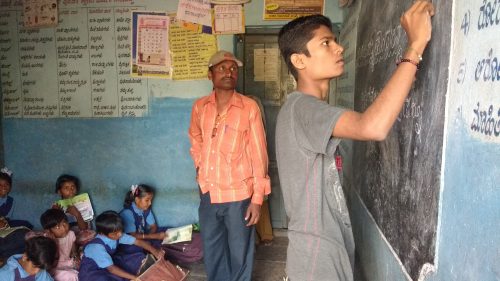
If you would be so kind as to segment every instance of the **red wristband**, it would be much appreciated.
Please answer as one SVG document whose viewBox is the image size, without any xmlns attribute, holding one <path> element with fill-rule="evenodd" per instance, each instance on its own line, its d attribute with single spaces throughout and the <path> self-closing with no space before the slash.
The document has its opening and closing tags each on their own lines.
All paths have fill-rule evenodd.
<svg viewBox="0 0 500 281">
<path fill-rule="evenodd" d="M 404 58 L 399 59 L 396 63 L 397 66 L 400 66 L 398 65 L 404 62 L 407 62 L 412 64 L 416 66 L 417 70 L 419 69 L 419 63 L 413 60 Z"/>
</svg>

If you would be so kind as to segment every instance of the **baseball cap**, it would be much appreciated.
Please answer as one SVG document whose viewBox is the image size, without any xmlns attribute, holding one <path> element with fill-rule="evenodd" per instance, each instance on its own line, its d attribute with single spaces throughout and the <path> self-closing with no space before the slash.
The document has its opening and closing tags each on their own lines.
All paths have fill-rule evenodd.
<svg viewBox="0 0 500 281">
<path fill-rule="evenodd" d="M 222 50 L 217 52 L 213 55 L 211 57 L 209 60 L 208 65 L 209 68 L 220 63 L 221 62 L 226 60 L 230 61 L 234 61 L 239 67 L 243 67 L 243 63 L 235 57 L 232 53 L 227 51 Z"/>
</svg>

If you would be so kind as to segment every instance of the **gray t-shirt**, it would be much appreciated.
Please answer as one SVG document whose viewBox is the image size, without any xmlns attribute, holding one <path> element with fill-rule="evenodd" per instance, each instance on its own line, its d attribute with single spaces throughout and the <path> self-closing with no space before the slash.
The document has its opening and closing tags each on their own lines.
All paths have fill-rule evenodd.
<svg viewBox="0 0 500 281">
<path fill-rule="evenodd" d="M 289 219 L 288 234 L 289 240 L 286 270 L 291 281 L 353 281 L 354 251 L 354 244 L 350 221 L 343 191 L 340 184 L 338 172 L 336 168 L 334 152 L 341 140 L 332 138 L 332 131 L 338 119 L 344 110 L 330 105 L 312 96 L 297 92 L 292 92 L 287 98 L 278 115 L 276 130 L 276 149 L 280 182 L 284 198 L 286 212 Z"/>
</svg>

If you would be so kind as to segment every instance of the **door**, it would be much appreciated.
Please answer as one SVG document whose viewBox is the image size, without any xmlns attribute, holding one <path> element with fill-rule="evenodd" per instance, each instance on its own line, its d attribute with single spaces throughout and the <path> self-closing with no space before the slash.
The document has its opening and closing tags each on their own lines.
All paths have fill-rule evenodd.
<svg viewBox="0 0 500 281">
<path fill-rule="evenodd" d="M 275 149 L 275 129 L 276 121 L 279 110 L 285 99 L 287 93 L 291 92 L 295 87 L 293 78 L 289 73 L 286 65 L 279 54 L 278 41 L 278 36 L 279 28 L 246 28 L 246 34 L 235 35 L 236 43 L 236 56 L 245 64 L 239 76 L 238 87 L 238 91 L 246 95 L 256 96 L 261 101 L 264 112 L 267 144 L 269 159 L 269 174 L 271 181 L 271 194 L 268 199 L 270 208 L 271 221 L 273 228 L 287 228 L 288 224 L 281 190 L 279 181 Z"/>
</svg>

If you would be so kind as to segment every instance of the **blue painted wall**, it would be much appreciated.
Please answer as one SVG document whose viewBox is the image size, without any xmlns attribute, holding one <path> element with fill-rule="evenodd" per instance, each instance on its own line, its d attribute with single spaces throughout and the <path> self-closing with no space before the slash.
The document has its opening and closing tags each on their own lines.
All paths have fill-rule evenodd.
<svg viewBox="0 0 500 281">
<path fill-rule="evenodd" d="M 151 100 L 151 111 L 149 117 L 132 119 L 123 118 L 101 119 L 51 119 L 45 120 L 3 119 L 4 128 L 5 162 L 14 173 L 14 180 L 12 193 L 18 205 L 16 216 L 28 218 L 32 218 L 32 222 L 38 223 L 38 216 L 58 198 L 54 192 L 55 179 L 62 173 L 74 174 L 82 180 L 82 190 L 90 193 L 96 213 L 109 209 L 120 210 L 125 195 L 130 185 L 138 183 L 147 183 L 157 188 L 153 209 L 162 225 L 178 225 L 197 221 L 196 209 L 198 202 L 198 194 L 192 162 L 189 156 L 189 142 L 187 136 L 192 99 L 165 98 Z M 26 208 L 19 206 L 26 203 Z"/>
<path fill-rule="evenodd" d="M 108 209 L 121 210 L 124 197 L 131 184 L 146 183 L 156 187 L 157 191 L 153 204 L 153 208 L 160 225 L 173 226 L 196 222 L 199 199 L 195 175 L 189 151 L 189 143 L 187 135 L 192 104 L 196 98 L 207 94 L 211 89 L 211 82 L 207 80 L 179 81 L 149 79 L 150 113 L 147 117 L 134 119 L 121 118 L 103 119 L 2 119 L 3 144 L 5 163 L 14 173 L 14 182 L 11 194 L 17 202 L 16 217 L 27 218 L 39 228 L 39 215 L 59 197 L 54 192 L 55 179 L 64 172 L 78 176 L 82 182 L 82 191 L 90 194 L 96 214 Z M 262 21 L 263 1 L 255 0 L 245 5 L 245 14 L 246 24 L 254 26 L 275 25 L 283 25 L 283 21 Z M 176 11 L 178 1 L 139 0 L 136 4 L 144 4 L 148 9 Z M 342 14 L 333 1 L 326 1 L 326 15 L 337 23 L 342 21 Z M 217 37 L 219 49 L 233 50 L 233 36 L 226 35 Z"/>
</svg>

